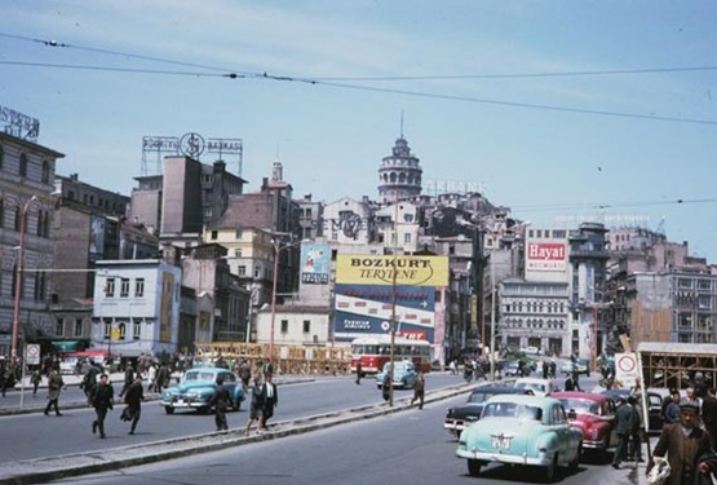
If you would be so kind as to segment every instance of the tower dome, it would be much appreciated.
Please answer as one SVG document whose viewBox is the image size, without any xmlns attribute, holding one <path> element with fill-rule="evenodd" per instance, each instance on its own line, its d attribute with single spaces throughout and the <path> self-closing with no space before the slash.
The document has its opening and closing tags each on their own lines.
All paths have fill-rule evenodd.
<svg viewBox="0 0 717 485">
<path fill-rule="evenodd" d="M 392 154 L 383 158 L 379 168 L 379 198 L 382 203 L 391 203 L 397 200 L 403 200 L 420 195 L 422 170 L 418 158 L 412 155 L 407 142 L 402 134 L 396 141 L 392 150 Z"/>
</svg>

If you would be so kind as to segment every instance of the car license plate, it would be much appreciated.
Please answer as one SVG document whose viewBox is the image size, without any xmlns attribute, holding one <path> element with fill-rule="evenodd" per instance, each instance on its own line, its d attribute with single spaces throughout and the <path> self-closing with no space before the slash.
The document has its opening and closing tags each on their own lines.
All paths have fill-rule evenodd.
<svg viewBox="0 0 717 485">
<path fill-rule="evenodd" d="M 498 437 L 492 437 L 491 439 L 492 447 L 496 449 L 507 449 L 510 447 L 511 439 L 513 438 L 501 436 L 496 436 Z"/>
</svg>

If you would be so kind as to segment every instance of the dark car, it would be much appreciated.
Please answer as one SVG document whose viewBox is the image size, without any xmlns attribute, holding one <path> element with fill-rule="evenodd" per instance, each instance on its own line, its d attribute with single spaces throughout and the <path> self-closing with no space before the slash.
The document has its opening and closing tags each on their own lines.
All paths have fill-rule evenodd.
<svg viewBox="0 0 717 485">
<path fill-rule="evenodd" d="M 444 424 L 444 428 L 457 437 L 458 437 L 463 430 L 471 424 L 479 420 L 485 402 L 490 398 L 496 395 L 503 394 L 531 394 L 530 390 L 511 387 L 495 386 L 486 386 L 474 390 L 470 395 L 465 405 L 449 408 Z"/>
<path fill-rule="evenodd" d="M 653 392 L 647 392 L 648 399 L 649 427 L 648 432 L 660 432 L 664 423 L 664 418 L 662 414 L 662 404 L 663 398 L 660 394 Z"/>
</svg>

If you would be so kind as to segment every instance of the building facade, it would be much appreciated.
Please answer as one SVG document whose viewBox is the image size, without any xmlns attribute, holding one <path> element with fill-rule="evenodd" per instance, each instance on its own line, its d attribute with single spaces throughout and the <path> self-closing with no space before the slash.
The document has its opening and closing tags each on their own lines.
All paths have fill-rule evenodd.
<svg viewBox="0 0 717 485">
<path fill-rule="evenodd" d="M 143 353 L 156 356 L 162 354 L 174 354 L 178 349 L 182 275 L 180 268 L 159 260 L 148 260 L 100 261 L 96 262 L 97 274 L 95 280 L 93 310 L 92 339 L 92 347 L 100 349 L 105 348 L 114 354 L 120 354 L 124 357 L 136 357 Z"/>
</svg>

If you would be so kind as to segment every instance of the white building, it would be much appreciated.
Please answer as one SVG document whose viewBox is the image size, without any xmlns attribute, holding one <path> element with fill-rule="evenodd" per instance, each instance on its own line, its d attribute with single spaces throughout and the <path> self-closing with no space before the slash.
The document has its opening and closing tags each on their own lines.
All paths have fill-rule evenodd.
<svg viewBox="0 0 717 485">
<path fill-rule="evenodd" d="M 288 306 L 278 305 L 276 309 L 273 333 L 274 345 L 325 345 L 330 341 L 329 306 L 300 305 L 292 305 Z M 268 343 L 272 340 L 271 312 L 270 308 L 265 308 L 257 315 L 257 342 L 262 343 Z"/>
<path fill-rule="evenodd" d="M 323 234 L 333 249 L 338 245 L 365 245 L 376 240 L 376 231 L 372 204 L 367 200 L 357 201 L 349 197 L 344 197 L 326 205 L 324 209 Z"/>
<path fill-rule="evenodd" d="M 165 352 L 174 353 L 177 349 L 180 307 L 181 269 L 160 260 L 105 260 L 96 262 L 97 272 L 95 280 L 92 337 L 92 348 L 106 348 L 125 357 L 136 357 L 142 353 L 156 355 Z"/>
<path fill-rule="evenodd" d="M 388 205 L 375 212 L 378 227 L 379 239 L 383 243 L 384 247 L 391 249 L 395 247 L 399 248 L 404 253 L 412 253 L 416 251 L 418 242 L 419 228 L 417 213 L 417 206 L 406 201 L 395 204 Z"/>
</svg>

